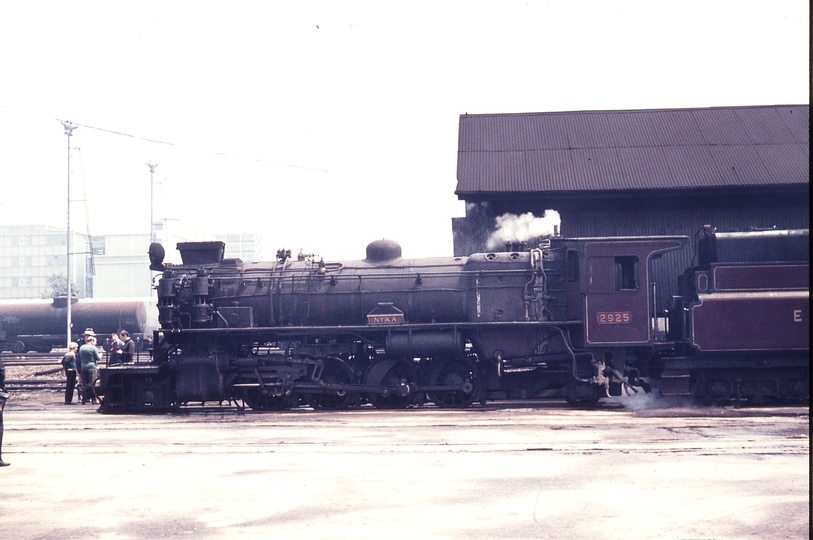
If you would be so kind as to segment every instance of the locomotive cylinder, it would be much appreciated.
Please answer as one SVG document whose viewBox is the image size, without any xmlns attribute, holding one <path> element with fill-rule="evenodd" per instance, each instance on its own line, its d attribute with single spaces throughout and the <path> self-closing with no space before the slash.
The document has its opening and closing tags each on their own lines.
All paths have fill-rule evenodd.
<svg viewBox="0 0 813 540">
<path fill-rule="evenodd" d="M 430 356 L 441 356 L 457 358 L 463 356 L 465 348 L 464 337 L 458 332 L 428 332 L 405 332 L 388 334 L 386 341 L 386 349 L 389 354 L 410 358 Z"/>
</svg>

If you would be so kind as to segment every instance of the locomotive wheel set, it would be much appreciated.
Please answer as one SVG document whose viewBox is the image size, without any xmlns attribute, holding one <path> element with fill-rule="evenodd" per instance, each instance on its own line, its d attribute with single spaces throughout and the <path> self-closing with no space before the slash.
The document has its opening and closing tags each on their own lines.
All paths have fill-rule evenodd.
<svg viewBox="0 0 813 540">
<path fill-rule="evenodd" d="M 163 264 L 164 249 L 156 243 L 150 247 L 151 268 L 157 272 L 158 320 L 151 363 L 101 368 L 102 412 L 133 412 L 170 409 L 193 403 L 230 402 L 256 410 L 278 410 L 307 405 L 318 410 L 337 410 L 369 403 L 380 409 L 402 408 L 429 401 L 440 407 L 461 408 L 491 400 L 563 398 L 574 404 L 593 405 L 601 398 L 650 390 L 652 383 L 665 395 L 691 395 L 706 399 L 809 400 L 809 251 L 807 230 L 718 233 L 706 226 L 697 239 L 697 263 L 680 276 L 680 291 L 666 308 L 658 305 L 655 271 L 663 254 L 685 247 L 688 237 L 548 238 L 537 248 L 450 258 L 402 259 L 400 245 L 383 239 L 369 244 L 365 260 L 327 263 L 281 250 L 273 262 L 250 263 L 224 258 L 223 242 L 178 243 L 182 265 Z"/>
</svg>

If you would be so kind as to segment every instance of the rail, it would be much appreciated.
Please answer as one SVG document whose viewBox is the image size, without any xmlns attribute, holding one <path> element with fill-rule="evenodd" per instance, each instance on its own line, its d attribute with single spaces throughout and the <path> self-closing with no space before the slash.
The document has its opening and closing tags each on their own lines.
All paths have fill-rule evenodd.
<svg viewBox="0 0 813 540">
<path fill-rule="evenodd" d="M 6 382 L 6 391 L 13 392 L 58 391 L 64 391 L 66 383 L 65 377 L 61 375 L 62 369 L 61 360 L 65 352 L 57 350 L 57 352 L 43 353 L 0 353 L 0 361 L 5 366 L 7 375 Z M 48 369 L 39 370 L 33 373 L 33 378 L 20 379 L 14 368 L 37 368 L 43 367 Z M 137 351 L 133 364 L 143 364 L 149 362 L 150 358 L 149 352 Z M 110 352 L 102 352 L 103 360 L 99 367 L 106 367 L 110 365 Z M 60 374 L 59 379 L 53 376 L 58 373 Z"/>
<path fill-rule="evenodd" d="M 10 380 L 6 380 L 6 390 L 11 393 L 23 391 L 42 391 L 46 390 L 57 391 L 64 391 L 66 387 L 64 381 L 60 383 L 51 379 L 46 380 L 26 379 L 12 379 Z"/>
</svg>

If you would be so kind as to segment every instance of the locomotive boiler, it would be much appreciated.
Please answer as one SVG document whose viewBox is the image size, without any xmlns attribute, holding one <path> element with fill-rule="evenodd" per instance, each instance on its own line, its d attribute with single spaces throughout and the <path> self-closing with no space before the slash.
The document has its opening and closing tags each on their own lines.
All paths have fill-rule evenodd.
<svg viewBox="0 0 813 540">
<path fill-rule="evenodd" d="M 274 262 L 251 263 L 225 258 L 223 242 L 180 242 L 181 264 L 165 264 L 161 245 L 150 246 L 151 267 L 156 273 L 159 330 L 155 331 L 153 359 L 149 365 L 116 366 L 102 369 L 103 412 L 156 410 L 189 403 L 232 402 L 255 409 L 283 409 L 306 404 L 316 409 L 333 410 L 368 403 L 380 408 L 399 408 L 428 401 L 443 407 L 464 407 L 489 400 L 563 398 L 574 404 L 593 404 L 601 398 L 650 390 L 650 384 L 665 381 L 665 394 L 720 395 L 719 387 L 744 368 L 755 383 L 737 386 L 728 396 L 742 398 L 758 386 L 760 396 L 805 397 L 800 387 L 809 377 L 809 363 L 800 359 L 809 346 L 806 305 L 797 304 L 807 297 L 809 287 L 797 279 L 789 290 L 774 290 L 788 283 L 785 277 L 763 282 L 752 261 L 728 261 L 725 252 L 732 240 L 710 232 L 697 244 L 704 254 L 698 265 L 684 272 L 685 288 L 670 306 L 659 306 L 654 271 L 663 254 L 682 248 L 690 239 L 684 236 L 547 238 L 538 247 L 444 258 L 404 259 L 399 244 L 383 239 L 368 244 L 364 260 L 330 262 L 280 249 Z M 739 312 L 743 302 L 758 301 L 758 296 L 779 311 L 790 305 L 804 322 L 785 335 L 766 337 L 762 354 L 740 356 L 719 330 L 728 324 L 719 318 Z M 799 277 L 809 261 L 801 252 L 793 262 L 777 260 L 787 255 L 776 252 L 757 264 Z M 751 291 L 725 287 L 732 273 L 753 282 Z M 770 394 L 763 381 L 781 378 Z M 780 237 L 764 237 L 756 243 L 776 244 Z M 806 239 L 806 231 L 785 235 Z"/>
</svg>

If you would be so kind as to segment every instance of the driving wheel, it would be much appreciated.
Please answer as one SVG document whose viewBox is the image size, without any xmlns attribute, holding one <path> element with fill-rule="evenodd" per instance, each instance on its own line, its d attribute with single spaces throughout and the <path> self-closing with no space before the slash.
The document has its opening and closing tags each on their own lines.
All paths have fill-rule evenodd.
<svg viewBox="0 0 813 540">
<path fill-rule="evenodd" d="M 449 408 L 464 408 L 470 406 L 480 393 L 480 378 L 478 366 L 470 358 L 453 358 L 447 359 L 435 360 L 429 371 L 427 379 L 427 386 L 439 386 L 452 387 L 456 389 L 429 391 L 428 396 L 430 400 L 440 407 Z"/>
<path fill-rule="evenodd" d="M 321 392 L 308 393 L 303 396 L 308 404 L 316 410 L 339 410 L 344 409 L 356 402 L 358 395 L 345 389 L 326 389 Z M 356 383 L 355 375 L 351 367 L 341 359 L 333 357 L 327 357 L 323 359 L 322 371 L 319 382 L 329 385 L 352 385 Z"/>
<path fill-rule="evenodd" d="M 253 410 L 261 410 L 272 411 L 281 410 L 289 407 L 294 402 L 290 394 L 281 393 L 277 394 L 267 389 L 264 391 L 258 387 L 252 387 L 244 389 L 243 400 L 244 404 Z"/>
<path fill-rule="evenodd" d="M 372 363 L 365 374 L 365 385 L 382 387 L 379 391 L 369 392 L 366 398 L 376 407 L 382 409 L 398 409 L 407 407 L 413 400 L 415 396 L 413 392 L 417 379 L 417 373 L 413 364 L 403 359 L 379 359 Z"/>
</svg>

